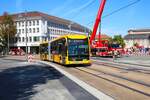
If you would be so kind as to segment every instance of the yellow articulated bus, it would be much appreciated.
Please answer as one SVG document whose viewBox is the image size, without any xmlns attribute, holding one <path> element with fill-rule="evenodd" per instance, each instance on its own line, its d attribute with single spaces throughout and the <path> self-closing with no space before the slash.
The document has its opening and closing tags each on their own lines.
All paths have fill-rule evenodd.
<svg viewBox="0 0 150 100">
<path fill-rule="evenodd" d="M 64 65 L 77 64 L 91 64 L 90 57 L 90 51 L 89 40 L 87 36 L 83 35 L 71 34 L 73 35 L 65 35 L 55 39 L 55 40 L 49 42 L 41 43 L 40 46 L 40 56 L 41 60 L 48 60 L 59 63 Z M 50 54 L 50 58 L 49 56 Z"/>
<path fill-rule="evenodd" d="M 44 42 L 40 44 L 40 59 L 43 60 L 49 60 L 48 45 L 48 42 Z"/>
</svg>

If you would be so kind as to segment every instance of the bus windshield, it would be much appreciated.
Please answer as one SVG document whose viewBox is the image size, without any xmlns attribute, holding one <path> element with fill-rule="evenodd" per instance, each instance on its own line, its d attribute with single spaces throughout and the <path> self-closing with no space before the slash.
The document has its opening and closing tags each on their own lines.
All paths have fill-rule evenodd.
<svg viewBox="0 0 150 100">
<path fill-rule="evenodd" d="M 80 56 L 85 55 L 89 55 L 89 51 L 88 42 L 88 38 L 84 39 L 68 39 L 68 54 L 71 56 L 82 55 Z"/>
</svg>

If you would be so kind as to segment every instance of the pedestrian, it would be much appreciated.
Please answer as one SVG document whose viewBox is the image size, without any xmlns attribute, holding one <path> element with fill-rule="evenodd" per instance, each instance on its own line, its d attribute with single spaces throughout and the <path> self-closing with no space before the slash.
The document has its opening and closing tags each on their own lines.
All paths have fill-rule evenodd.
<svg viewBox="0 0 150 100">
<path fill-rule="evenodd" d="M 33 62 L 33 57 L 32 53 L 29 53 L 28 58 L 28 62 Z"/>
<path fill-rule="evenodd" d="M 113 63 L 115 59 L 115 50 L 112 51 Z"/>
</svg>

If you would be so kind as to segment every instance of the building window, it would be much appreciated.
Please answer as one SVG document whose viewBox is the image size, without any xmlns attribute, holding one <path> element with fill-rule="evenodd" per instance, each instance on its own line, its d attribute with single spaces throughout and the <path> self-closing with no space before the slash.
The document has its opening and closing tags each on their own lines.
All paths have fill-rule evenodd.
<svg viewBox="0 0 150 100">
<path fill-rule="evenodd" d="M 21 33 L 21 29 L 19 29 L 19 33 Z"/>
<path fill-rule="evenodd" d="M 24 33 L 24 29 L 22 29 L 22 33 Z"/>
<path fill-rule="evenodd" d="M 39 25 L 39 20 L 37 20 L 37 25 Z"/>
<path fill-rule="evenodd" d="M 21 42 L 21 37 L 18 37 L 18 42 Z"/>
<path fill-rule="evenodd" d="M 37 28 L 37 32 L 39 32 L 39 28 Z"/>
<path fill-rule="evenodd" d="M 28 41 L 32 42 L 32 37 L 28 38 L 31 40 Z"/>
<path fill-rule="evenodd" d="M 29 21 L 29 26 L 31 26 L 31 21 Z"/>
<path fill-rule="evenodd" d="M 30 27 L 29 29 L 29 33 L 32 33 L 32 31 Z"/>
<path fill-rule="evenodd" d="M 26 33 L 28 33 L 28 29 L 26 29 Z"/>
<path fill-rule="evenodd" d="M 35 21 L 33 21 L 33 26 L 35 26 Z"/>
<path fill-rule="evenodd" d="M 29 21 L 26 21 L 26 26 L 30 25 L 29 24 Z"/>
<path fill-rule="evenodd" d="M 24 22 L 22 22 L 22 26 L 24 26 Z"/>
<path fill-rule="evenodd" d="M 34 39 L 34 43 L 35 42 L 39 41 L 39 37 L 36 37 L 35 35 Z"/>
<path fill-rule="evenodd" d="M 24 36 L 23 38 L 22 36 L 22 42 L 26 41 L 25 40 Z"/>
<path fill-rule="evenodd" d="M 28 42 L 28 37 L 26 37 L 26 41 Z"/>
<path fill-rule="evenodd" d="M 35 33 L 35 28 L 33 28 L 33 33 Z"/>
</svg>

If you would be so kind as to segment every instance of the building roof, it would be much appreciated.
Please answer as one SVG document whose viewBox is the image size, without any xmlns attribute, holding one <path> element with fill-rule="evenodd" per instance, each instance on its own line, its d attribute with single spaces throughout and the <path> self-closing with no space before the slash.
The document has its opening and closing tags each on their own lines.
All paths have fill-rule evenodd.
<svg viewBox="0 0 150 100">
<path fill-rule="evenodd" d="M 101 39 L 107 39 L 111 38 L 111 37 L 105 34 L 101 34 L 100 38 L 101 36 Z M 99 37 L 99 35 L 96 35 L 95 38 L 98 39 Z"/>
<path fill-rule="evenodd" d="M 71 24 L 72 27 L 77 28 L 82 30 L 87 29 L 85 30 L 89 32 L 89 29 L 75 22 L 61 18 L 55 16 L 49 15 L 41 12 L 35 11 L 31 11 L 33 12 L 28 12 L 24 13 L 26 12 L 14 14 L 10 15 L 14 18 L 12 19 L 17 19 L 19 16 L 24 17 L 41 17 L 52 21 L 56 23 L 63 24 L 69 26 Z M 0 20 L 4 19 L 2 18 L 4 17 L 0 16 Z"/>
<path fill-rule="evenodd" d="M 150 29 L 131 29 L 129 30 L 127 31 L 129 32 L 150 32 Z"/>
<path fill-rule="evenodd" d="M 150 34 L 129 34 L 124 37 L 125 40 L 130 39 L 150 39 Z"/>
</svg>

